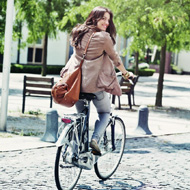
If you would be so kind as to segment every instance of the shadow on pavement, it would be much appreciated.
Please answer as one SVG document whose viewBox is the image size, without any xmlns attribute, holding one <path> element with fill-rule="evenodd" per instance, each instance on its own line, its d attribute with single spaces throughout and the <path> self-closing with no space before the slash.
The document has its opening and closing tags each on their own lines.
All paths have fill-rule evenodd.
<svg viewBox="0 0 190 190">
<path fill-rule="evenodd" d="M 164 89 L 168 89 L 177 91 L 182 92 L 182 91 L 184 92 L 187 91 L 185 92 L 190 92 L 190 88 L 183 87 L 175 86 L 164 85 Z"/>
<path fill-rule="evenodd" d="M 111 178 L 105 181 L 100 180 L 99 182 L 102 186 L 102 188 L 98 188 L 99 190 L 112 189 L 123 190 L 123 189 L 127 190 L 138 189 L 142 188 L 146 185 L 144 183 L 138 180 L 137 180 L 130 178 Z M 90 190 L 94 190 L 94 187 L 92 187 L 88 185 L 79 185 L 78 184 L 77 189 L 81 189 L 85 190 L 86 189 Z"/>
<path fill-rule="evenodd" d="M 180 143 L 174 143 L 172 142 L 172 138 L 175 138 L 175 135 L 167 135 L 172 137 L 171 138 L 170 142 L 169 140 L 166 141 L 164 137 L 166 136 L 152 137 L 151 137 L 128 139 L 126 140 L 126 144 L 124 152 L 124 154 L 151 154 L 152 152 L 145 149 L 151 149 L 153 148 L 159 150 L 160 152 L 171 153 L 178 152 L 179 150 L 184 151 L 189 151 L 190 149 L 190 143 L 184 143 L 178 142 Z M 134 143 L 134 139 L 135 141 L 135 146 Z M 190 132 L 189 135 L 190 137 Z M 180 135 L 179 133 L 178 136 Z M 183 135 L 182 133 L 181 135 Z"/>
<path fill-rule="evenodd" d="M 172 107 L 162 107 L 158 108 L 149 108 L 149 112 L 150 111 L 154 113 L 159 113 L 164 115 L 168 115 L 168 117 L 172 117 L 176 119 L 178 118 L 185 119 L 189 119 L 189 120 L 190 121 L 190 114 L 190 110 L 180 108 Z M 190 123 L 190 122 L 189 122 L 189 125 Z"/>
</svg>

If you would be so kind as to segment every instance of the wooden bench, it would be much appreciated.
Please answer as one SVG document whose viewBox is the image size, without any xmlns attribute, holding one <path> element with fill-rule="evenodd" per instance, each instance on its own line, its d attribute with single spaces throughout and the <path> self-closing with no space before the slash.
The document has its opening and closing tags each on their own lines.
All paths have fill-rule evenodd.
<svg viewBox="0 0 190 190">
<path fill-rule="evenodd" d="M 41 97 L 46 97 L 50 98 L 50 108 L 52 108 L 52 101 L 51 90 L 54 84 L 54 78 L 38 77 L 36 77 L 24 76 L 23 91 L 23 100 L 22 109 L 22 113 L 24 113 L 25 109 L 25 102 L 26 96 Z"/>
<path fill-rule="evenodd" d="M 135 105 L 134 90 L 136 84 L 138 80 L 139 76 L 137 76 L 132 79 L 133 84 L 130 83 L 129 80 L 126 80 L 122 77 L 120 81 L 121 91 L 122 89 L 122 94 L 128 95 L 128 103 L 131 110 L 132 108 L 132 104 L 131 97 L 133 97 L 133 105 Z M 119 109 L 121 109 L 121 103 L 120 96 L 118 96 L 118 101 Z M 113 97 L 112 102 L 113 103 L 115 103 L 115 97 Z"/>
</svg>

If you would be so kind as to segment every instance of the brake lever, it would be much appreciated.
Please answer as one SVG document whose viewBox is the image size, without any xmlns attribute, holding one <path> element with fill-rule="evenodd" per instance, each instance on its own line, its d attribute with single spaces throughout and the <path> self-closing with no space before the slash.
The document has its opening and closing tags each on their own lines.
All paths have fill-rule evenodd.
<svg viewBox="0 0 190 190">
<path fill-rule="evenodd" d="M 128 79 L 129 83 L 133 85 L 134 85 L 133 79 L 138 76 L 134 75 L 132 77 L 131 75 Z"/>
<path fill-rule="evenodd" d="M 132 85 L 134 85 L 133 81 L 130 79 L 128 79 L 129 83 Z"/>
</svg>

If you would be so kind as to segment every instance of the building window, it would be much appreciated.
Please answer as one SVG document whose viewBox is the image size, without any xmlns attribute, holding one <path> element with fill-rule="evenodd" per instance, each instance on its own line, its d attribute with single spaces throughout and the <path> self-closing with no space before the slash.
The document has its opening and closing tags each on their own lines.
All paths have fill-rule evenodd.
<svg viewBox="0 0 190 190">
<path fill-rule="evenodd" d="M 33 48 L 28 48 L 28 55 L 27 62 L 33 62 Z"/>
<path fill-rule="evenodd" d="M 44 49 L 43 44 L 43 40 L 39 39 L 36 43 L 36 44 L 29 46 L 28 49 L 27 62 L 29 63 L 38 64 L 42 64 L 43 60 L 43 47 Z"/>
<path fill-rule="evenodd" d="M 38 48 L 36 48 L 36 51 L 35 62 L 42 62 L 42 49 Z"/>
</svg>

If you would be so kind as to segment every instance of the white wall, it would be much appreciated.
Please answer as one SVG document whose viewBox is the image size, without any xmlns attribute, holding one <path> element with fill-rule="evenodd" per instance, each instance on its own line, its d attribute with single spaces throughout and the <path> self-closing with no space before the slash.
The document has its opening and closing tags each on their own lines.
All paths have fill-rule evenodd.
<svg viewBox="0 0 190 190">
<path fill-rule="evenodd" d="M 16 63 L 17 61 L 17 48 L 18 42 L 16 41 L 12 41 L 11 54 L 11 63 Z"/>
<path fill-rule="evenodd" d="M 186 72 L 190 72 L 190 52 L 185 51 L 181 51 L 178 55 L 178 57 L 177 66 L 181 69 Z"/>
<path fill-rule="evenodd" d="M 25 49 L 20 49 L 20 63 L 23 64 L 27 64 L 27 59 L 28 47 L 23 48 Z M 23 41 L 26 41 L 28 33 L 28 31 L 26 27 L 23 27 L 22 29 Z M 22 44 L 22 41 L 21 42 Z"/>
<path fill-rule="evenodd" d="M 67 54 L 66 56 L 67 50 L 67 33 L 60 32 L 57 38 L 58 39 L 48 39 L 48 51 L 47 64 L 50 65 L 65 65 Z"/>
<path fill-rule="evenodd" d="M 12 54 L 11 61 L 12 63 L 16 63 L 17 61 L 17 50 L 18 52 L 17 48 L 18 44 L 18 40 L 16 41 L 12 41 L 12 51 L 11 56 Z M 25 49 L 20 49 L 20 63 L 23 64 L 27 64 L 27 53 L 28 47 L 23 48 Z M 26 27 L 26 26 L 22 28 L 22 31 L 23 39 L 22 41 L 21 39 L 21 44 L 23 40 L 24 41 L 26 41 L 28 33 L 28 31 Z"/>
<path fill-rule="evenodd" d="M 68 56 L 68 52 L 67 48 L 68 44 L 68 37 L 67 33 L 60 32 L 57 36 L 57 39 L 48 39 L 48 51 L 47 64 L 50 65 L 65 65 L 66 60 Z M 17 49 L 18 41 L 13 41 L 12 44 L 12 54 L 11 61 L 12 63 L 16 63 L 17 61 Z M 23 64 L 27 64 L 27 59 L 28 47 L 26 46 L 25 48 L 20 50 L 20 63 Z M 20 42 L 25 41 L 26 41 L 28 33 L 27 27 L 25 25 L 22 29 L 23 40 Z"/>
</svg>

